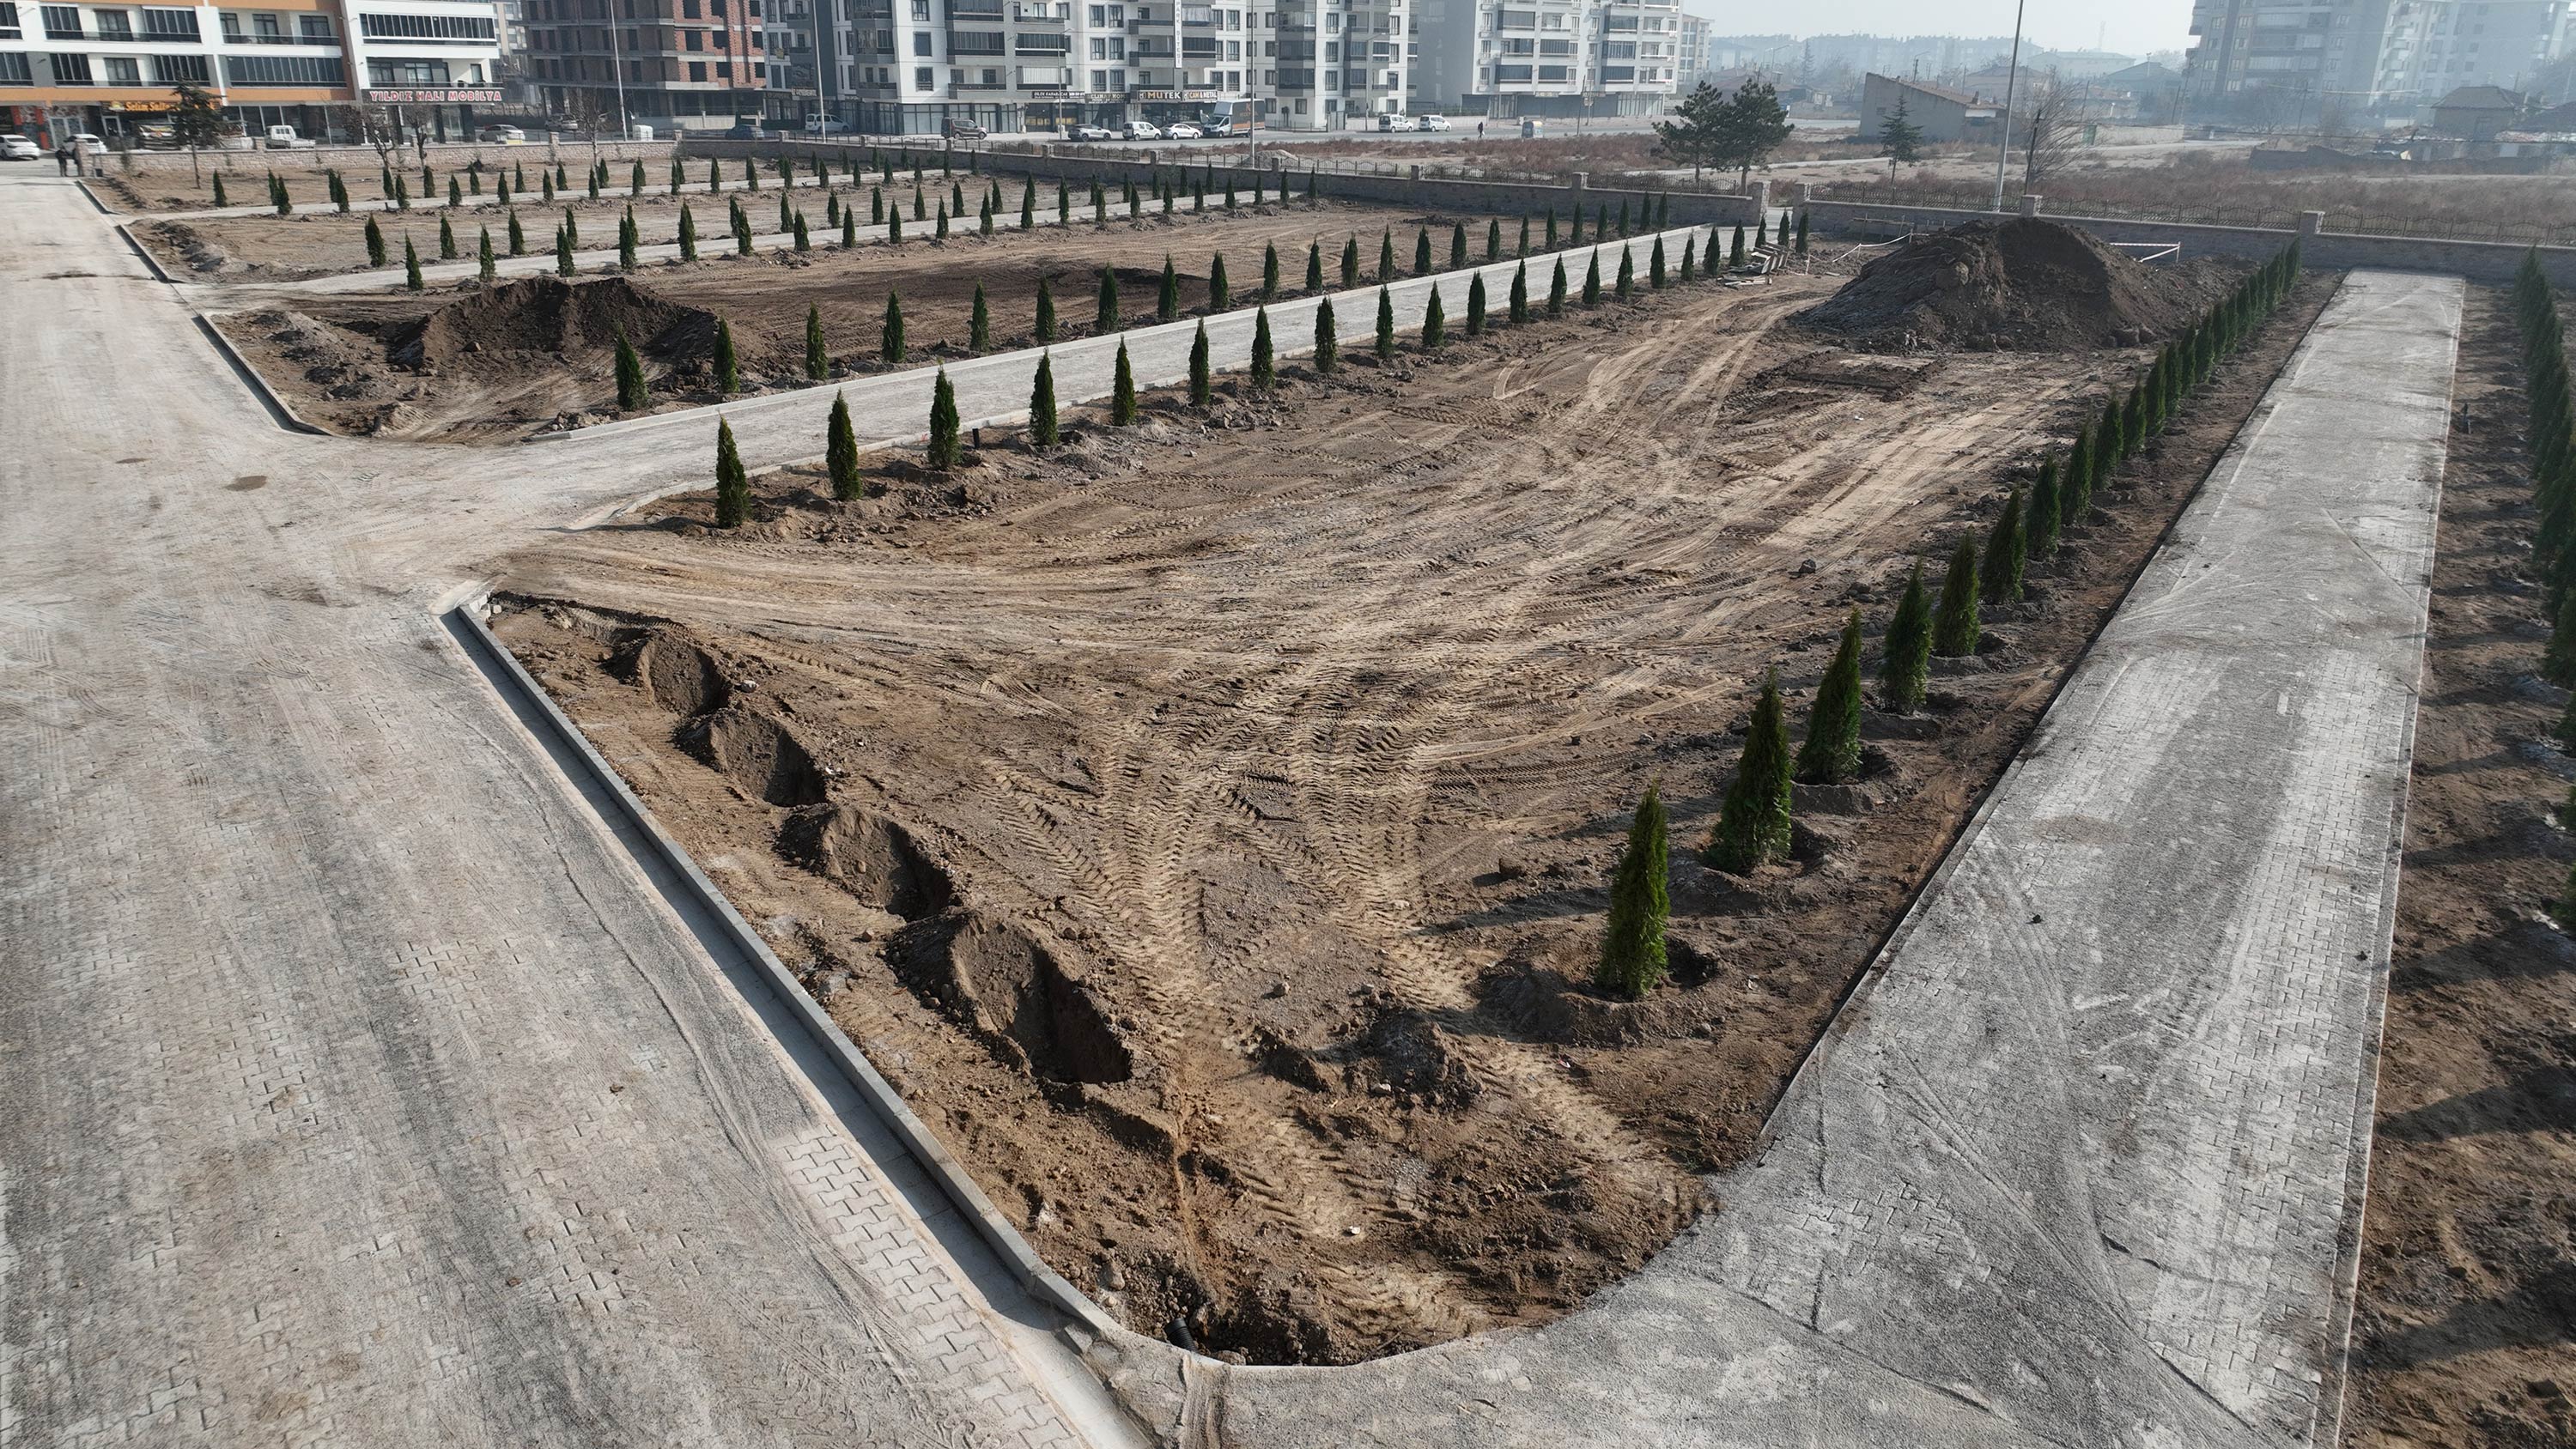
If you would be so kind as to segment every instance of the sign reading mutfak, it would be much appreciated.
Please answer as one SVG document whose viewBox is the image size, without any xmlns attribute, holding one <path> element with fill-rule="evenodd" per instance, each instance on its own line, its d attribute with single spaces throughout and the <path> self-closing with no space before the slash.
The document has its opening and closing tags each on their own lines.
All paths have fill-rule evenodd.
<svg viewBox="0 0 2576 1449">
<path fill-rule="evenodd" d="M 361 93 L 366 104 L 392 105 L 415 104 L 499 104 L 503 98 L 500 88 L 368 88 Z"/>
</svg>

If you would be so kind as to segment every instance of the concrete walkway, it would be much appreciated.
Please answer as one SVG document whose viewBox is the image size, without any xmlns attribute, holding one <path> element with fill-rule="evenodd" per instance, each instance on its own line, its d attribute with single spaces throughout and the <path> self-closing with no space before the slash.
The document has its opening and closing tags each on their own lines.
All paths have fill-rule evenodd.
<svg viewBox="0 0 2576 1449">
<path fill-rule="evenodd" d="M 0 284 L 17 320 L 0 378 L 16 427 L 0 491 L 0 706 L 15 752 L 0 795 L 0 1443 L 11 1445 L 1111 1445 L 1135 1442 L 1094 1378 L 827 1067 L 777 1029 L 777 1003 L 674 914 L 435 617 L 480 576 L 475 561 L 624 496 L 668 465 L 656 437 L 550 454 L 535 468 L 502 451 L 391 445 L 283 433 L 68 181 L 0 177 Z"/>
<path fill-rule="evenodd" d="M 1219 1426 L 1228 1447 L 1487 1445 L 2285 1446 L 2334 1444 L 2433 541 L 2463 284 L 2453 278 L 2362 273 L 2347 282 L 1789 1094 L 1763 1156 L 1718 1186 L 1726 1208 L 1573 1319 L 1341 1370 L 1176 1368 L 1154 1349 L 1127 1344 L 1121 1380 L 1179 1422 Z"/>
</svg>

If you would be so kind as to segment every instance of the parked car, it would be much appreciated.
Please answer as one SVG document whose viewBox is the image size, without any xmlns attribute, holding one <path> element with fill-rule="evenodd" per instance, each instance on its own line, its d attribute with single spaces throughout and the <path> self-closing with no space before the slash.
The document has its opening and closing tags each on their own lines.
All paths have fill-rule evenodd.
<svg viewBox="0 0 2576 1449">
<path fill-rule="evenodd" d="M 1376 130 L 1383 132 L 1391 132 L 1401 129 L 1410 129 L 1409 118 L 1391 114 L 1382 114 L 1376 117 Z"/>
<path fill-rule="evenodd" d="M 1164 128 L 1164 136 L 1169 139 L 1199 139 L 1204 134 L 1199 127 L 1185 122 L 1176 122 Z"/>
<path fill-rule="evenodd" d="M 1415 117 L 1415 129 L 1425 132 L 1444 132 L 1452 129 L 1450 121 L 1443 115 L 1427 114 Z"/>
<path fill-rule="evenodd" d="M 757 140 L 763 138 L 763 130 L 756 122 L 749 120 L 739 120 L 723 133 L 725 139 L 746 140 Z"/>
<path fill-rule="evenodd" d="M 808 135 L 827 135 L 846 134 L 851 130 L 848 124 L 834 117 L 818 115 L 805 120 L 804 129 Z"/>
<path fill-rule="evenodd" d="M 949 119 L 944 124 L 943 132 L 949 139 L 968 140 L 981 140 L 989 137 L 988 129 L 982 124 L 967 120 Z"/>
<path fill-rule="evenodd" d="M 264 146 L 269 149 L 303 149 L 314 148 L 317 143 L 313 140 L 301 137 L 293 125 L 280 125 L 267 126 L 264 137 Z"/>
<path fill-rule="evenodd" d="M 520 127 L 503 124 L 484 126 L 478 134 L 480 140 L 485 143 L 507 145 L 523 144 L 527 137 Z"/>
<path fill-rule="evenodd" d="M 1071 139 L 1082 142 L 1107 141 L 1116 139 L 1115 135 L 1107 129 L 1096 125 L 1083 124 L 1074 126 L 1070 133 Z"/>
<path fill-rule="evenodd" d="M 0 136 L 0 160 L 39 160 L 45 152 L 33 140 L 23 135 L 13 135 Z"/>
<path fill-rule="evenodd" d="M 1131 141 L 1162 139 L 1163 132 L 1156 126 L 1148 122 L 1140 121 L 1128 121 L 1121 129 L 1120 134 L 1123 139 Z"/>
</svg>

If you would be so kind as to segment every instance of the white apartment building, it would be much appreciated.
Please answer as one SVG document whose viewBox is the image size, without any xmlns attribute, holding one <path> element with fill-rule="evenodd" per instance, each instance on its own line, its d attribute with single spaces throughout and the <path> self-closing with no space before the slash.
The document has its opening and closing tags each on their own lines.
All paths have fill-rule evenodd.
<svg viewBox="0 0 2576 1449">
<path fill-rule="evenodd" d="M 1681 86 L 1685 21 L 1678 0 L 1416 0 L 1424 6 L 1417 69 L 1423 104 L 1483 111 L 1491 115 L 1563 117 L 1644 115 L 1660 109 Z"/>
<path fill-rule="evenodd" d="M 0 0 L 0 106 L 10 129 L 29 133 L 87 131 L 114 140 L 138 138 L 176 103 L 175 87 L 190 84 L 211 92 L 229 119 L 251 131 L 284 123 L 317 140 L 356 134 L 360 105 L 402 105 L 406 122 L 441 138 L 471 134 L 473 106 L 498 104 L 499 20 L 494 0 L 273 0 L 251 5 L 160 6 L 16 3 Z"/>
<path fill-rule="evenodd" d="M 2353 109 L 2408 116 L 2462 85 L 2520 87 L 2565 50 L 2569 21 L 2568 0 L 2195 0 L 2191 30 L 2196 38 L 2185 65 L 2185 93 L 2203 107 L 2270 101 L 2309 110 L 2333 102 Z"/>
</svg>

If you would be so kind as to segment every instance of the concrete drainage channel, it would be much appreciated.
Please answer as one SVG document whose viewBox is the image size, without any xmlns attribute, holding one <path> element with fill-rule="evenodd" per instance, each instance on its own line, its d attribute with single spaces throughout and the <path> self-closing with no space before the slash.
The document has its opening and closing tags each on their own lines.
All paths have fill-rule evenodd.
<svg viewBox="0 0 2576 1449">
<path fill-rule="evenodd" d="M 1181 1353 L 1132 1334 L 1039 1258 L 958 1161 L 855 1047 L 546 693 L 482 622 L 490 609 L 489 593 L 479 591 L 440 615 L 449 633 L 690 932 L 720 965 L 737 960 L 766 985 L 806 1040 L 780 1042 L 802 1066 L 824 1065 L 857 1094 L 874 1121 L 848 1124 L 863 1146 L 884 1134 L 919 1166 L 935 1199 L 886 1161 L 882 1148 L 866 1152 L 869 1161 L 984 1294 L 994 1316 L 1047 1332 L 1068 1352 L 1061 1363 L 1028 1365 L 1047 1384 L 1063 1413 L 1097 1446 L 1145 1445 L 1154 1438 L 1090 1371 L 1088 1357 L 1096 1347 L 1111 1346 L 1116 1357 L 1133 1358 L 1139 1352 Z M 1000 1299 L 1009 1286 L 1061 1323 L 1034 1323 Z M 996 1285 L 993 1271 L 978 1272 L 980 1256 L 1007 1281 Z"/>
</svg>

